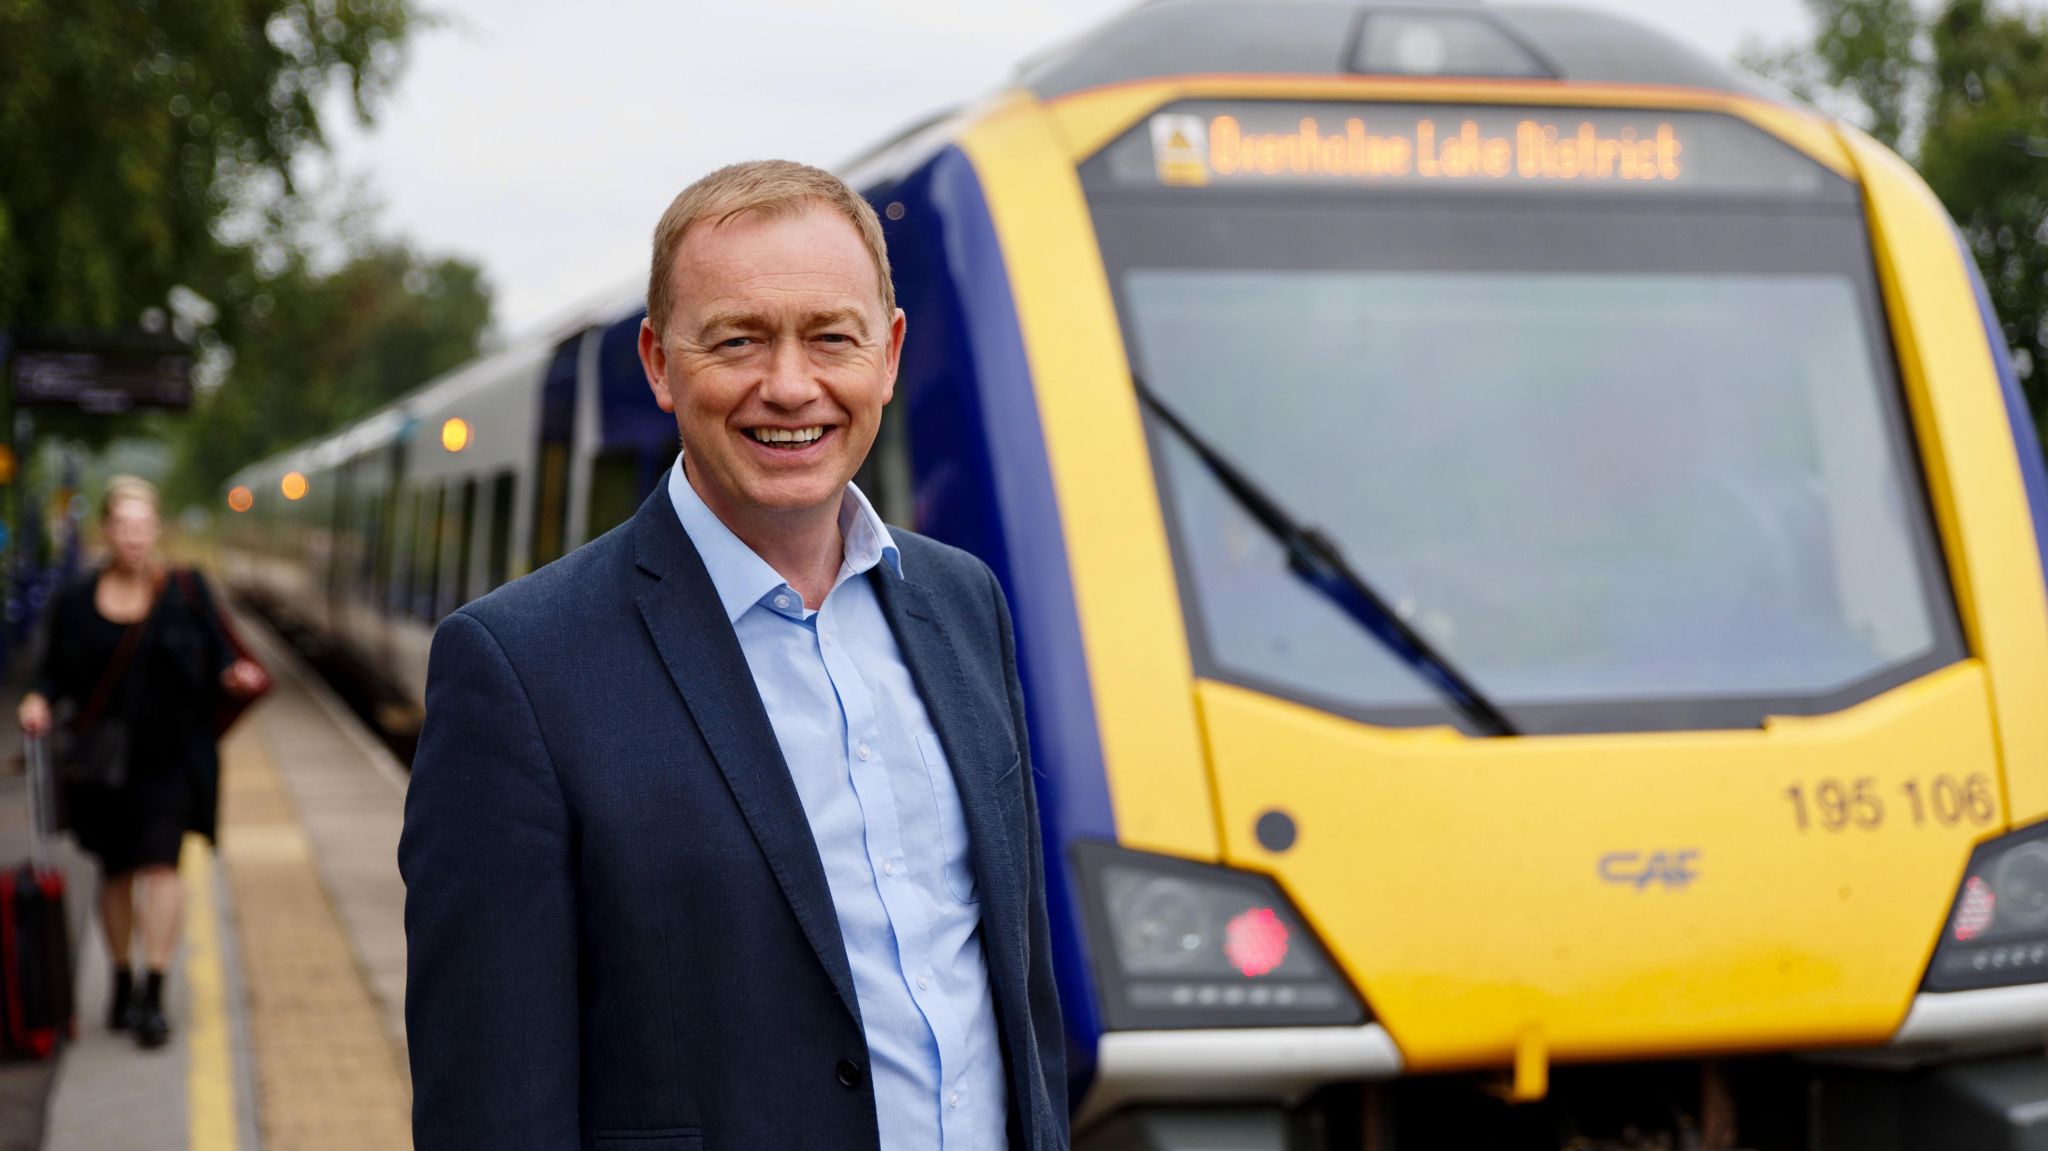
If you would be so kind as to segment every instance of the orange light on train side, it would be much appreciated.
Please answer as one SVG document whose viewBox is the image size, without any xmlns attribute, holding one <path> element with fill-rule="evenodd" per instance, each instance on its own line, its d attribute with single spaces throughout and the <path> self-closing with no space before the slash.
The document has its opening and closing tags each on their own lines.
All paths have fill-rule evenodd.
<svg viewBox="0 0 2048 1151">
<path fill-rule="evenodd" d="M 231 510 L 237 513 L 247 512 L 253 505 L 253 494 L 250 489 L 245 486 L 236 485 L 227 493 L 227 503 Z"/>
<path fill-rule="evenodd" d="M 461 451 L 469 444 L 471 437 L 471 430 L 466 420 L 459 417 L 451 417 L 442 424 L 441 441 L 445 449 L 452 453 Z"/>
<path fill-rule="evenodd" d="M 307 480 L 301 473 L 295 471 L 284 474 L 280 484 L 281 493 L 287 500 L 296 501 L 304 497 L 307 491 Z"/>
</svg>

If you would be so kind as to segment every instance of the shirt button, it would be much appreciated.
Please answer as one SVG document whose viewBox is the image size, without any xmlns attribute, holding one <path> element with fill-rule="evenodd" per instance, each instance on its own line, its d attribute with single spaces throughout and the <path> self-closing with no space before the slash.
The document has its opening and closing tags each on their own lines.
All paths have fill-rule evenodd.
<svg viewBox="0 0 2048 1151">
<path fill-rule="evenodd" d="M 785 609 L 789 608 L 791 603 L 790 597 L 786 595 L 777 595 L 774 600 L 776 608 Z"/>
<path fill-rule="evenodd" d="M 895 869 L 895 862 L 892 860 L 885 860 L 882 865 L 882 869 L 885 876 L 893 876 Z"/>
<path fill-rule="evenodd" d="M 921 991 L 929 988 L 929 976 L 921 974 L 916 977 L 916 985 Z"/>
<path fill-rule="evenodd" d="M 960 1092 L 956 1091 L 949 1096 L 948 1103 L 949 1108 L 957 1109 L 961 1100 Z"/>
<path fill-rule="evenodd" d="M 868 761 L 871 757 L 871 751 L 867 744 L 860 744 L 857 749 L 857 758 L 862 761 Z"/>
<path fill-rule="evenodd" d="M 832 637 L 830 633 L 824 633 L 822 636 L 822 641 L 823 645 L 829 647 L 832 643 Z"/>
</svg>

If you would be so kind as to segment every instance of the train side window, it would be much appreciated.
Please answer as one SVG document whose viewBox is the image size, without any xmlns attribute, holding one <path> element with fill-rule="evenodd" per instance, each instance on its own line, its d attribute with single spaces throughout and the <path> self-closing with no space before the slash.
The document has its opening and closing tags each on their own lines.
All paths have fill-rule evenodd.
<svg viewBox="0 0 2048 1151">
<path fill-rule="evenodd" d="M 511 538 L 516 485 L 514 473 L 508 469 L 501 472 L 493 479 L 488 540 L 486 547 L 486 590 L 493 589 L 505 583 L 509 577 L 511 566 Z"/>
<path fill-rule="evenodd" d="M 453 573 L 453 593 L 439 614 L 445 615 L 469 600 L 470 574 L 473 552 L 472 545 L 478 489 L 476 478 L 472 477 L 464 481 L 460 490 L 459 510 L 454 518 L 455 543 L 455 561 Z"/>
<path fill-rule="evenodd" d="M 586 511 L 587 536 L 592 539 L 630 518 L 636 510 L 641 496 L 639 479 L 641 454 L 636 448 L 621 448 L 602 452 L 594 460 Z"/>
<path fill-rule="evenodd" d="M 878 514 L 886 523 L 916 530 L 907 434 L 902 417 L 902 404 L 898 402 L 885 408 L 875 441 L 855 480 Z"/>
<path fill-rule="evenodd" d="M 567 491 L 569 479 L 567 444 L 548 444 L 542 450 L 539 477 L 539 497 L 536 502 L 533 538 L 533 565 L 536 569 L 563 555 L 566 516 L 568 505 Z"/>
</svg>

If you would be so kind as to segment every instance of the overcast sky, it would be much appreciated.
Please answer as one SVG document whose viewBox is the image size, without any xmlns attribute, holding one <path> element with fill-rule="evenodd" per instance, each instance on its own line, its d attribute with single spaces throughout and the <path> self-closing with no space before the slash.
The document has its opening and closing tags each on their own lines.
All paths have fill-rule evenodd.
<svg viewBox="0 0 2048 1151">
<path fill-rule="evenodd" d="M 1004 4 L 956 0 L 619 0 L 569 5 L 558 0 L 424 0 L 446 20 L 415 37 L 404 79 L 368 133 L 339 111 L 329 116 L 336 169 L 381 203 L 380 226 L 431 252 L 459 255 L 481 263 L 496 291 L 496 331 L 515 335 L 578 302 L 644 275 L 651 226 L 674 193 L 707 170 L 726 162 L 772 155 L 832 166 L 915 118 L 997 88 L 1023 58 L 1129 8 L 1129 0 L 1033 0 Z M 1808 23 L 1801 0 L 1579 0 L 1652 22 L 1714 56 L 1729 58 L 1749 39 L 1777 45 L 1802 35 Z"/>
</svg>

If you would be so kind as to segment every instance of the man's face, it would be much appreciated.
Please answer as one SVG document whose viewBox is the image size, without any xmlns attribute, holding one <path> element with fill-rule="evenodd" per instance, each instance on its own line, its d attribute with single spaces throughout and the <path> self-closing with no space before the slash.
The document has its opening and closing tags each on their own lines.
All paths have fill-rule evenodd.
<svg viewBox="0 0 2048 1151">
<path fill-rule="evenodd" d="M 874 441 L 883 408 L 891 397 L 904 330 L 904 314 L 883 315 L 876 269 L 852 222 L 823 205 L 779 219 L 748 213 L 719 224 L 699 223 L 687 232 L 671 269 L 671 312 L 661 337 L 646 323 L 639 336 L 643 365 L 659 406 L 676 415 L 692 483 L 720 518 L 760 526 L 793 513 L 837 505 Z"/>
</svg>

